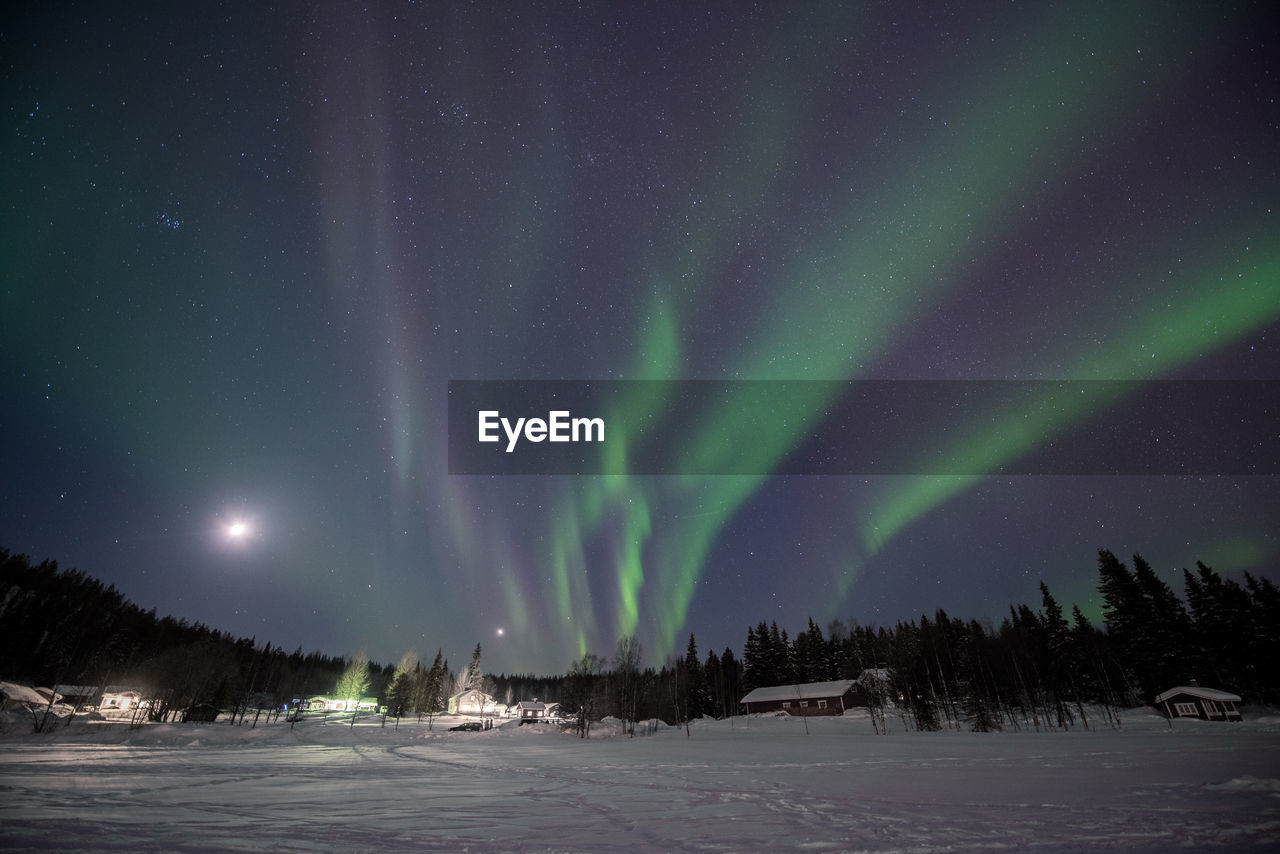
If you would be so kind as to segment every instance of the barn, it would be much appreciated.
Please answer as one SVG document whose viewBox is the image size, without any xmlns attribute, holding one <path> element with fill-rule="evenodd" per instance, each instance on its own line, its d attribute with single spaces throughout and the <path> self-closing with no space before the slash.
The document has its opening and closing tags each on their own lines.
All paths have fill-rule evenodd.
<svg viewBox="0 0 1280 854">
<path fill-rule="evenodd" d="M 1241 721 L 1242 717 L 1237 705 L 1242 701 L 1240 696 L 1220 690 L 1201 687 L 1193 682 L 1191 686 L 1179 686 L 1164 692 L 1156 697 L 1156 706 L 1172 720 L 1176 718 L 1195 718 L 1214 721 Z"/>
<path fill-rule="evenodd" d="M 754 689 L 739 701 L 747 714 L 780 711 L 791 715 L 806 716 L 840 715 L 850 707 L 868 705 L 867 698 L 857 680 L 838 680 L 834 681 L 776 686 Z"/>
</svg>

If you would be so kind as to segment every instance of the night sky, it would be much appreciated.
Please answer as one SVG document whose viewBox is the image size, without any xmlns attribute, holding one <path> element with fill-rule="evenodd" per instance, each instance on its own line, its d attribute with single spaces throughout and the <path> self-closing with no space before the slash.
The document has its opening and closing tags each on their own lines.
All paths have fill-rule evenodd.
<svg viewBox="0 0 1280 854">
<path fill-rule="evenodd" d="M 770 476 L 806 428 L 742 442 L 763 474 L 724 476 L 457 476 L 447 470 L 447 381 L 523 379 L 1280 380 L 1280 82 L 1269 3 L 287 3 L 233 2 L 27 4 L 0 20 L 3 114 L 0 214 L 0 546 L 98 576 L 144 607 L 285 646 L 394 661 L 408 647 L 462 665 L 481 641 L 488 671 L 562 673 L 584 650 L 610 656 L 620 635 L 635 632 L 655 665 L 696 636 L 701 650 L 741 649 L 748 626 L 772 620 L 793 631 L 837 618 L 888 625 L 942 608 L 955 617 L 1001 619 L 1011 602 L 1039 603 L 1038 582 L 1097 619 L 1096 549 L 1141 554 L 1181 592 L 1181 569 L 1201 560 L 1223 573 L 1280 576 L 1278 476 Z M 1012 449 L 969 446 L 934 424 L 910 433 L 921 452 L 1000 461 Z M 730 406 L 670 440 L 691 446 L 724 432 Z M 1030 428 L 1020 445 L 1053 442 L 1067 419 Z M 990 417 L 1017 434 L 1019 412 Z"/>
</svg>

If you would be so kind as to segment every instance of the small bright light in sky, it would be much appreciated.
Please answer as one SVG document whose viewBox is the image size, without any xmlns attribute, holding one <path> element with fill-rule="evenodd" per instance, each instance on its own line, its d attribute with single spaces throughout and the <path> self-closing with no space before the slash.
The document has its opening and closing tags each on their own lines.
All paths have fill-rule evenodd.
<svg viewBox="0 0 1280 854">
<path fill-rule="evenodd" d="M 235 522 L 228 529 L 229 536 L 233 538 L 242 538 L 248 534 L 248 525 L 242 522 Z"/>
<path fill-rule="evenodd" d="M 500 627 L 496 630 L 496 634 L 499 636 L 503 636 L 505 629 Z"/>
</svg>

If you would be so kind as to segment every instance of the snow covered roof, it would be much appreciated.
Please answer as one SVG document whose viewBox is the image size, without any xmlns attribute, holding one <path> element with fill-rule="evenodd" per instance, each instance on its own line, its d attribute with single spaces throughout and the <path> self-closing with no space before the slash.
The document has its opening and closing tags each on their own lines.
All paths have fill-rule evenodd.
<svg viewBox="0 0 1280 854">
<path fill-rule="evenodd" d="M 452 695 L 450 699 L 457 698 L 461 698 L 465 696 L 472 695 L 479 697 L 484 697 L 491 700 L 493 696 L 478 689 L 468 689 Z"/>
<path fill-rule="evenodd" d="M 855 684 L 855 680 L 839 680 L 835 681 L 766 687 L 755 689 L 741 699 L 740 703 L 777 701 L 781 700 L 830 698 L 841 696 L 851 689 Z"/>
<path fill-rule="evenodd" d="M 539 701 L 520 701 L 517 705 L 520 709 L 539 710 L 546 710 L 546 704 Z"/>
<path fill-rule="evenodd" d="M 1156 697 L 1156 702 L 1161 703 L 1174 696 L 1182 694 L 1190 695 L 1203 699 L 1222 702 L 1241 702 L 1242 697 L 1228 692 L 1197 686 L 1179 686 L 1162 693 Z"/>
<path fill-rule="evenodd" d="M 9 700 L 20 703 L 38 705 L 44 705 L 49 701 L 30 687 L 24 686 L 9 682 L 0 682 L 0 695 Z"/>
</svg>

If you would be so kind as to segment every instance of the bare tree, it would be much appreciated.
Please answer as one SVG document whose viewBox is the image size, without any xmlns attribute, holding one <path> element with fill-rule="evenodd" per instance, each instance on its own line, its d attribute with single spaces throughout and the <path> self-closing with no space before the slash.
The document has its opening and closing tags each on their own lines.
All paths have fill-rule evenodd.
<svg viewBox="0 0 1280 854">
<path fill-rule="evenodd" d="M 629 735 L 634 738 L 640 683 L 640 666 L 643 653 L 641 644 L 634 635 L 627 635 L 619 640 L 614 659 L 614 674 L 617 686 L 616 700 L 619 714 Z"/>
<path fill-rule="evenodd" d="M 564 682 L 563 706 L 575 714 L 576 730 L 580 737 L 586 739 L 589 734 L 590 723 L 595 718 L 597 704 L 599 697 L 599 682 L 604 670 L 602 660 L 592 653 L 585 653 L 581 659 L 574 662 Z"/>
</svg>

